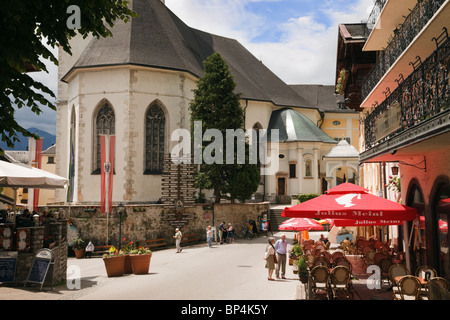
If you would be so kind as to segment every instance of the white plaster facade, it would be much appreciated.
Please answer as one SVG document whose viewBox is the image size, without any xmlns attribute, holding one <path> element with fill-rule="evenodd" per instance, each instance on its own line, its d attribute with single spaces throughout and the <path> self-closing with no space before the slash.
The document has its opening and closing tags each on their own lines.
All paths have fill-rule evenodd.
<svg viewBox="0 0 450 320">
<path fill-rule="evenodd" d="M 98 108 L 106 102 L 113 108 L 115 117 L 115 132 L 116 140 L 112 203 L 126 202 L 131 203 L 155 202 L 161 197 L 161 174 L 145 174 L 145 125 L 146 113 L 151 103 L 158 102 L 165 115 L 165 153 L 169 152 L 178 142 L 170 140 L 171 135 L 177 128 L 190 129 L 189 103 L 193 98 L 193 92 L 198 78 L 190 72 L 180 70 L 128 64 L 73 68 L 91 40 L 78 37 L 71 41 L 73 52 L 72 57 L 60 49 L 59 58 L 59 77 L 60 81 L 58 90 L 57 129 L 57 174 L 67 177 L 69 168 L 71 129 L 73 134 L 75 162 L 74 193 L 73 202 L 81 204 L 100 203 L 100 174 L 93 174 L 94 169 L 95 119 Z M 279 194 L 289 197 L 300 193 L 322 193 L 322 179 L 326 176 L 323 158 L 335 144 L 331 143 L 294 141 L 281 143 L 278 150 L 285 156 L 279 159 L 279 170 L 276 175 L 262 177 L 256 200 L 276 201 Z M 267 130 L 273 111 L 290 106 L 317 125 L 323 119 L 319 107 L 305 107 L 278 105 L 271 101 L 262 101 L 257 99 L 243 98 L 240 103 L 245 112 L 245 128 L 250 129 L 256 125 Z M 66 198 L 65 191 L 57 190 L 57 201 L 64 202 Z M 353 114 L 340 113 L 338 117 L 351 119 L 347 123 L 352 123 Z M 308 161 L 311 168 L 310 176 L 305 176 L 305 166 Z M 281 185 L 279 178 L 285 178 L 284 190 L 278 190 Z M 295 175 L 290 174 L 291 164 L 296 164 Z"/>
</svg>

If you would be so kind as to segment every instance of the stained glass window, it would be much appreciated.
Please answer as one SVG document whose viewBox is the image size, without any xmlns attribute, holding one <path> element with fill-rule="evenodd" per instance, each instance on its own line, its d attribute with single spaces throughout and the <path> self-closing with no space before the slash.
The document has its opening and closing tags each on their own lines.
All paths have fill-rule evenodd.
<svg viewBox="0 0 450 320">
<path fill-rule="evenodd" d="M 111 106 L 106 102 L 98 111 L 96 119 L 96 149 L 94 153 L 95 157 L 94 161 L 95 167 L 94 173 L 100 174 L 101 170 L 101 162 L 100 141 L 100 135 L 105 134 L 111 134 L 111 135 L 115 134 L 115 118 L 114 111 Z"/>
<path fill-rule="evenodd" d="M 148 110 L 146 116 L 146 167 L 145 174 L 155 174 L 162 173 L 163 169 L 164 152 L 165 136 L 165 116 L 163 111 L 161 107 L 157 104 L 153 104 Z"/>
</svg>

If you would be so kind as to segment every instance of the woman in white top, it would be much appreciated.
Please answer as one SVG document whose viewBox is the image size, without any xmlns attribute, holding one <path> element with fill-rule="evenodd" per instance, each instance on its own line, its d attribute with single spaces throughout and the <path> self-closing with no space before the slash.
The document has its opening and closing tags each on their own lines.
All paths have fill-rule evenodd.
<svg viewBox="0 0 450 320">
<path fill-rule="evenodd" d="M 274 238 L 269 238 L 268 240 L 269 244 L 267 245 L 265 254 L 264 258 L 266 261 L 265 269 L 266 267 L 268 270 L 268 279 L 269 281 L 273 281 L 272 275 L 275 268 L 275 259 L 274 261 L 275 250 L 274 246 L 275 240 Z"/>
<path fill-rule="evenodd" d="M 208 226 L 207 233 L 207 239 L 208 245 L 211 249 L 212 245 L 213 231 L 211 226 Z"/>
</svg>

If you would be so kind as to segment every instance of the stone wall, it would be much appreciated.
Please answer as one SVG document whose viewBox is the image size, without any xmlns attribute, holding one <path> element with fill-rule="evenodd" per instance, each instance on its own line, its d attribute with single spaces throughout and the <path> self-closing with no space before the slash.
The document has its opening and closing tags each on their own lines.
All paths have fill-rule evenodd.
<svg viewBox="0 0 450 320">
<path fill-rule="evenodd" d="M 175 227 L 178 226 L 177 221 L 169 221 L 170 213 L 163 205 L 154 204 L 150 205 L 126 205 L 120 209 L 118 206 L 113 206 L 112 211 L 109 215 L 100 212 L 100 206 L 70 206 L 70 212 L 68 206 L 49 207 L 49 209 L 58 211 L 66 217 L 79 232 L 81 236 L 86 242 L 92 241 L 94 245 L 118 245 L 119 239 L 119 229 L 121 229 L 121 239 L 125 238 L 127 242 L 164 238 L 168 244 L 174 244 L 173 236 Z M 179 215 L 181 222 L 180 229 L 184 234 L 197 233 L 206 241 L 206 229 L 209 225 L 218 227 L 221 221 L 235 225 L 236 232 L 240 232 L 248 220 L 258 221 L 263 214 L 268 214 L 269 202 L 266 203 L 236 204 L 215 204 L 213 213 L 213 206 L 209 204 L 200 204 L 184 210 L 190 214 L 183 218 Z M 122 222 L 120 226 L 119 212 L 122 211 Z"/>
<path fill-rule="evenodd" d="M 66 280 L 68 251 L 67 246 L 67 220 L 62 219 L 44 225 L 26 228 L 31 230 L 29 246 L 22 252 L 18 253 L 15 275 L 13 285 L 23 285 L 26 281 L 37 252 L 44 247 L 44 233 L 50 233 L 55 241 L 51 249 L 54 257 L 54 264 L 50 267 L 54 269 L 49 270 L 48 275 L 44 283 L 45 286 L 51 286 L 53 276 L 53 283 L 56 284 Z M 12 251 L 16 250 L 14 247 Z"/>
</svg>

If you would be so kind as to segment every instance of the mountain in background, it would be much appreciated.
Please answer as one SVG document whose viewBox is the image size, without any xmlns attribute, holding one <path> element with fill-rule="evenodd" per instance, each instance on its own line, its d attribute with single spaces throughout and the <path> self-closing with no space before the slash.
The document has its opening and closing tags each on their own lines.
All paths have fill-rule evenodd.
<svg viewBox="0 0 450 320">
<path fill-rule="evenodd" d="M 56 143 L 56 136 L 49 133 L 45 131 L 35 128 L 28 128 L 27 130 L 32 133 L 36 133 L 39 137 L 43 138 L 43 151 L 44 151 Z M 27 150 L 28 144 L 28 138 L 24 137 L 21 133 L 17 133 L 19 139 L 20 140 L 15 143 L 14 148 L 9 148 L 4 141 L 0 141 L 0 147 L 4 150 L 10 150 L 23 151 Z"/>
</svg>

